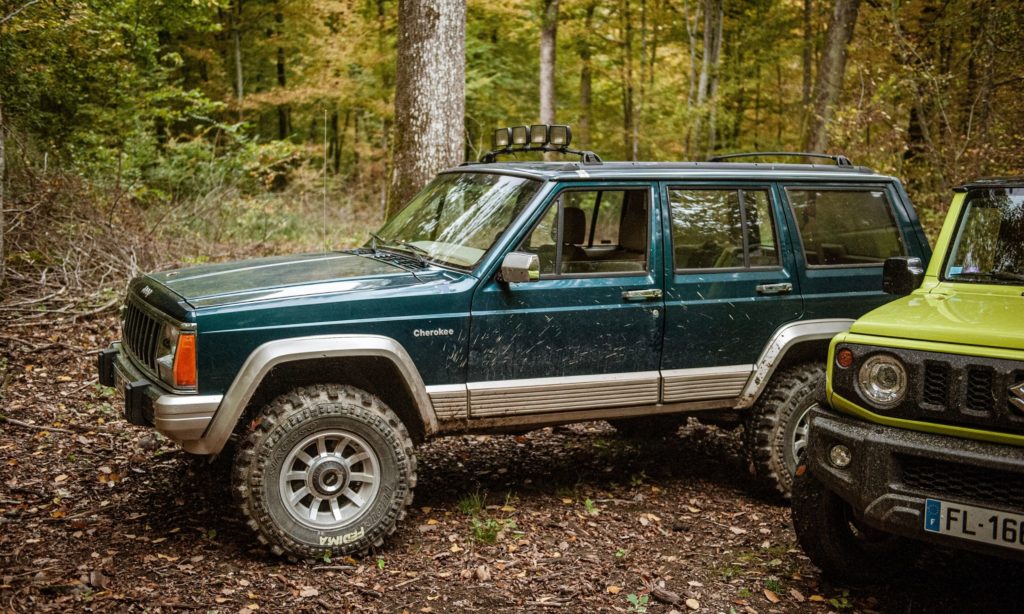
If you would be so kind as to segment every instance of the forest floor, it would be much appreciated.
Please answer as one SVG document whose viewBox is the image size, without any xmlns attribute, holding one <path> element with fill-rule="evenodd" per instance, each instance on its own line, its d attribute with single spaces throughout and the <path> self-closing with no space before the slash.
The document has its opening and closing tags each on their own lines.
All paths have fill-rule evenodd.
<svg viewBox="0 0 1024 614">
<path fill-rule="evenodd" d="M 0 424 L 0 611 L 270 612 L 291 611 L 471 612 L 514 611 L 545 612 L 843 612 L 1019 611 L 1022 590 L 1014 564 L 934 550 L 904 577 L 865 587 L 842 586 L 825 581 L 796 545 L 787 506 L 754 484 L 739 453 L 739 434 L 691 423 L 666 440 L 639 443 L 621 439 L 604 422 L 541 430 L 522 436 L 453 437 L 422 445 L 416 499 L 407 518 L 383 548 L 359 560 L 336 559 L 312 565 L 287 563 L 258 545 L 237 514 L 216 466 L 202 467 L 153 432 L 127 425 L 119 414 L 121 401 L 95 384 L 95 351 L 117 336 L 113 315 L 25 328 L 8 319 L 2 330 L 4 417 Z"/>
</svg>

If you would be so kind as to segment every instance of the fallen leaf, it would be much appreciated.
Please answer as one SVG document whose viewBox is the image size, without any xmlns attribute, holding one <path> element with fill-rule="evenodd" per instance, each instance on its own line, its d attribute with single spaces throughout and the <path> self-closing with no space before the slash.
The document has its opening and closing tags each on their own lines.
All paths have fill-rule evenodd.
<svg viewBox="0 0 1024 614">
<path fill-rule="evenodd" d="M 476 575 L 477 579 L 481 582 L 488 582 L 491 578 L 491 573 L 486 565 L 480 565 L 476 570 Z"/>
<path fill-rule="evenodd" d="M 320 595 L 317 589 L 309 586 L 305 586 L 300 590 L 299 597 L 314 597 Z"/>
<path fill-rule="evenodd" d="M 685 600 L 685 605 L 691 610 L 697 610 L 701 607 L 699 601 L 693 598 L 689 598 Z"/>
<path fill-rule="evenodd" d="M 804 602 L 806 599 L 802 593 L 795 588 L 791 588 L 789 592 L 794 599 L 799 602 Z"/>
<path fill-rule="evenodd" d="M 737 535 L 741 535 L 747 533 L 747 530 L 739 527 L 733 526 L 728 529 L 734 534 Z"/>
<path fill-rule="evenodd" d="M 607 593 L 615 595 L 621 592 L 622 588 L 618 586 L 612 585 L 611 585 L 606 588 Z"/>
<path fill-rule="evenodd" d="M 780 599 L 776 593 L 771 590 L 766 588 L 763 592 L 766 598 L 772 603 L 779 603 Z"/>
<path fill-rule="evenodd" d="M 66 474 L 60 474 L 54 478 L 54 482 L 60 483 L 65 481 L 70 477 Z"/>
</svg>

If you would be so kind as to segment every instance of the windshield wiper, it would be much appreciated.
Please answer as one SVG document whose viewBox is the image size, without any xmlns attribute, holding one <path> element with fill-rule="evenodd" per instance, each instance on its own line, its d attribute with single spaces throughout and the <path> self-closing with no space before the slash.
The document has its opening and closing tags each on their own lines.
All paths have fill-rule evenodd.
<svg viewBox="0 0 1024 614">
<path fill-rule="evenodd" d="M 370 232 L 371 242 L 371 249 L 376 253 L 378 250 L 378 243 L 382 245 L 386 245 L 388 243 L 384 239 L 374 232 Z"/>
<path fill-rule="evenodd" d="M 1024 281 L 1024 274 L 1014 272 L 1003 269 L 995 269 L 990 272 L 991 277 L 1001 280 L 1012 281 Z"/>
</svg>

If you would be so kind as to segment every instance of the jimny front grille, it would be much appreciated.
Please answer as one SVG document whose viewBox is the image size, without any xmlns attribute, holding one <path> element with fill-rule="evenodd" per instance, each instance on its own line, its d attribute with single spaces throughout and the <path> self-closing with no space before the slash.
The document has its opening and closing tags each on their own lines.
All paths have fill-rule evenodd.
<svg viewBox="0 0 1024 614">
<path fill-rule="evenodd" d="M 974 502 L 983 505 L 997 503 L 999 507 L 1007 506 L 1017 509 L 1024 509 L 1024 474 L 1002 470 L 921 458 L 913 456 L 904 456 L 899 458 L 902 471 L 901 480 L 905 486 L 930 496 Z"/>
</svg>

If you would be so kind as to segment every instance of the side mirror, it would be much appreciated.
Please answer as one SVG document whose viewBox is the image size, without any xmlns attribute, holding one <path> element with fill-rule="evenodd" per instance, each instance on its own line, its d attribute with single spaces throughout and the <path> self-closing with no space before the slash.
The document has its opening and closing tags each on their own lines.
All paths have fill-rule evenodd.
<svg viewBox="0 0 1024 614">
<path fill-rule="evenodd" d="M 540 278 L 540 266 L 539 257 L 535 254 L 524 252 L 510 252 L 505 257 L 502 263 L 498 277 L 499 281 L 507 283 L 531 282 L 536 281 Z"/>
<path fill-rule="evenodd" d="M 883 289 L 885 293 L 901 296 L 908 295 L 920 286 L 923 280 L 925 272 L 921 259 L 916 257 L 891 257 L 884 262 L 883 277 Z"/>
</svg>

